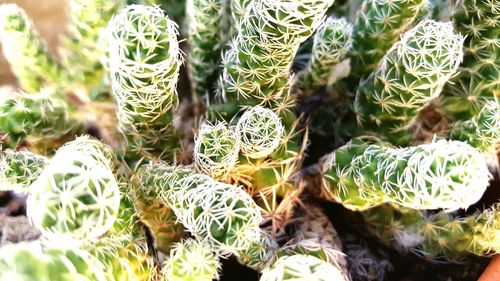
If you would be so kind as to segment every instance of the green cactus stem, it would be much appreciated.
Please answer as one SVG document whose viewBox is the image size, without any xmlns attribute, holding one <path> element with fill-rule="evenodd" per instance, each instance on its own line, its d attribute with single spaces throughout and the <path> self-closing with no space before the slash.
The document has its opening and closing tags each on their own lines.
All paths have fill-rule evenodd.
<svg viewBox="0 0 500 281">
<path fill-rule="evenodd" d="M 219 279 L 219 271 L 221 266 L 218 257 L 214 255 L 209 246 L 195 240 L 189 239 L 176 244 L 170 253 L 169 257 L 164 264 L 162 270 L 164 281 L 210 281 Z"/>
<path fill-rule="evenodd" d="M 35 154 L 28 151 L 20 151 L 6 150 L 0 153 L 0 190 L 9 190 L 19 192 L 29 192 L 31 188 L 31 184 L 38 178 L 49 161 L 46 157 Z"/>
<path fill-rule="evenodd" d="M 319 27 L 314 36 L 314 42 L 310 60 L 307 66 L 303 71 L 299 72 L 295 86 L 301 90 L 303 94 L 307 94 L 313 91 L 318 87 L 326 85 L 330 75 L 335 66 L 341 62 L 345 57 L 347 53 L 351 48 L 352 44 L 352 25 L 343 18 L 338 19 L 330 17 Z"/>
<path fill-rule="evenodd" d="M 302 279 L 314 281 L 341 280 L 345 280 L 341 272 L 334 266 L 322 260 L 310 255 L 293 255 L 289 256 L 285 256 L 280 258 L 269 268 L 263 271 L 260 281 L 273 281 L 298 280 Z"/>
<path fill-rule="evenodd" d="M 461 0 L 456 2 L 455 12 L 452 17 L 454 25 L 458 32 L 465 36 L 464 49 L 464 61 L 460 68 L 460 74 L 447 85 L 446 95 L 441 101 L 442 108 L 445 112 L 447 117 L 455 121 L 469 119 L 476 116 L 487 102 L 498 101 L 500 97 L 500 81 L 498 74 L 500 70 L 500 44 L 498 44 L 498 38 L 500 38 L 500 20 L 499 5 L 497 1 L 489 0 Z"/>
<path fill-rule="evenodd" d="M 29 92 L 36 92 L 50 84 L 57 85 L 62 75 L 62 68 L 49 52 L 45 43 L 39 37 L 38 33 L 34 30 L 32 22 L 28 18 L 24 10 L 19 7 L 15 4 L 2 4 L 0 7 L 0 40 L 2 44 L 4 56 L 9 62 L 14 73 L 23 89 Z"/>
<path fill-rule="evenodd" d="M 354 111 L 359 126 L 364 129 L 364 134 L 371 133 L 384 137 L 394 144 L 405 145 L 411 143 L 411 136 L 408 132 L 408 128 L 421 109 L 433 99 L 438 96 L 447 80 L 455 73 L 462 58 L 462 47 L 463 37 L 454 32 L 451 23 L 441 23 L 430 20 L 421 22 L 412 29 L 403 34 L 401 40 L 390 49 L 376 69 L 358 88 L 354 104 Z M 344 132 L 349 136 L 353 133 Z"/>
<path fill-rule="evenodd" d="M 72 239 L 86 240 L 96 238 L 108 231 L 113 225 L 116 219 L 120 202 L 120 191 L 112 171 L 111 152 L 98 141 L 85 137 L 81 137 L 60 148 L 37 179 L 33 184 L 27 203 L 27 214 L 35 226 L 47 237 L 66 237 Z"/>
<path fill-rule="evenodd" d="M 223 25 L 227 23 L 224 21 L 225 13 L 224 7 L 225 3 L 224 0 L 189 0 L 186 4 L 186 9 L 188 29 L 188 40 L 189 50 L 188 63 L 192 85 L 194 92 L 208 104 L 214 99 L 215 85 L 218 75 L 218 70 L 221 58 L 221 53 L 224 42 Z"/>
<path fill-rule="evenodd" d="M 356 139 L 323 158 L 322 166 L 323 172 L 323 184 L 322 191 L 326 193 L 328 198 L 341 203 L 346 207 L 353 210 L 365 210 L 386 202 L 391 202 L 414 209 L 441 209 L 455 210 L 461 208 L 466 208 L 480 199 L 489 184 L 490 176 L 484 156 L 468 144 L 458 141 L 439 140 L 429 144 L 403 148 L 394 148 L 385 143 L 368 144 Z"/>
<path fill-rule="evenodd" d="M 357 14 L 353 27 L 353 45 L 349 56 L 351 60 L 351 75 L 354 84 L 363 77 L 367 77 L 371 72 L 375 70 L 384 56 L 393 45 L 399 38 L 402 33 L 410 29 L 417 22 L 417 18 L 427 4 L 428 0 L 365 0 Z"/>
<path fill-rule="evenodd" d="M 168 18 L 158 6 L 130 5 L 113 17 L 109 24 L 109 37 L 110 68 L 113 93 L 118 104 L 118 116 L 120 129 L 130 142 L 130 150 L 134 153 L 148 157 L 159 157 L 167 159 L 173 159 L 179 142 L 178 133 L 172 125 L 174 118 L 174 111 L 177 107 L 178 101 L 176 87 L 179 69 L 182 62 L 181 53 L 177 39 L 177 25 Z"/>
</svg>

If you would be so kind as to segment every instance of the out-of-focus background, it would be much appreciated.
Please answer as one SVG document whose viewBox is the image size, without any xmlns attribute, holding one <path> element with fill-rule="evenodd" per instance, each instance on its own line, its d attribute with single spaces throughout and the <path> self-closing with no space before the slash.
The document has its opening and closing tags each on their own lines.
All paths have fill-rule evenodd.
<svg viewBox="0 0 500 281">
<path fill-rule="evenodd" d="M 58 47 L 59 40 L 62 35 L 65 32 L 67 20 L 66 12 L 67 2 L 66 0 L 0 0 L 0 4 L 7 3 L 15 3 L 24 9 L 27 13 L 29 17 L 34 23 L 35 27 L 42 37 L 48 44 L 51 51 L 55 54 Z M 10 66 L 6 61 L 0 49 L 0 85 L 5 84 L 15 84 L 16 80 L 11 71 Z"/>
</svg>

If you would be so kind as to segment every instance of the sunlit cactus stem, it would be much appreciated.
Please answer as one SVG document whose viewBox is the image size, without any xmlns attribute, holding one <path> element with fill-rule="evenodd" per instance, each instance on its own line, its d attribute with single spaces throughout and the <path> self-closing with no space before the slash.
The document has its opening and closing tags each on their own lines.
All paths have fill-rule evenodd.
<svg viewBox="0 0 500 281">
<path fill-rule="evenodd" d="M 259 225 L 262 219 L 258 208 L 249 195 L 239 187 L 218 182 L 204 175 L 194 173 L 188 169 L 170 167 L 162 163 L 152 163 L 138 170 L 138 177 L 143 180 L 139 181 L 152 189 L 157 191 L 160 196 L 169 207 L 173 209 L 178 219 L 191 233 L 197 240 L 206 242 L 213 250 L 222 255 L 232 254 L 247 248 L 253 242 L 259 240 Z"/>
<path fill-rule="evenodd" d="M 406 148 L 394 148 L 385 143 L 368 144 L 356 139 L 327 156 L 323 160 L 323 190 L 331 200 L 338 201 L 348 208 L 354 210 L 364 210 L 384 203 L 389 202 L 416 209 L 441 209 L 455 210 L 461 208 L 466 208 L 479 200 L 488 186 L 490 175 L 484 156 L 468 144 L 458 141 L 439 140 L 432 143 Z"/>
<path fill-rule="evenodd" d="M 215 88 L 215 83 L 217 80 L 219 66 L 221 58 L 221 52 L 224 42 L 223 25 L 227 23 L 224 20 L 225 15 L 224 4 L 224 0 L 188 0 L 186 4 L 187 8 L 188 40 L 189 49 L 188 64 L 194 92 L 203 100 L 209 103 L 214 98 Z"/>
<path fill-rule="evenodd" d="M 412 136 L 408 132 L 409 127 L 422 108 L 440 94 L 445 83 L 455 73 L 462 58 L 462 47 L 463 37 L 453 31 L 452 23 L 442 23 L 429 20 L 420 22 L 417 26 L 403 34 L 400 41 L 391 48 L 373 73 L 359 86 L 354 103 L 354 111 L 359 126 L 364 130 L 358 134 L 372 133 L 386 139 L 395 144 L 406 145 L 412 141 Z M 352 135 L 352 132 L 344 132 L 348 135 Z"/>
<path fill-rule="evenodd" d="M 45 43 L 34 29 L 32 23 L 28 18 L 23 9 L 14 4 L 2 4 L 0 7 L 0 40 L 5 58 L 9 61 L 12 70 L 24 90 L 31 92 L 35 92 L 50 84 L 57 84 L 61 78 L 62 72 L 62 68 L 49 52 Z"/>
<path fill-rule="evenodd" d="M 40 176 L 33 184 L 27 203 L 27 215 L 33 223 L 46 237 L 75 239 L 83 241 L 96 238 L 108 231 L 113 225 L 116 219 L 120 202 L 120 190 L 112 172 L 111 151 L 98 141 L 85 137 L 81 137 L 60 148 L 42 172 Z"/>
<path fill-rule="evenodd" d="M 218 280 L 220 267 L 221 267 L 218 257 L 213 253 L 208 245 L 195 240 L 189 239 L 176 244 L 170 253 L 169 257 L 164 264 L 162 271 L 164 281 L 207 281 Z"/>
<path fill-rule="evenodd" d="M 0 153 L 0 190 L 10 190 L 18 192 L 29 192 L 31 188 L 31 184 L 38 178 L 48 162 L 48 158 L 26 151 L 20 151 L 6 150 Z"/>
<path fill-rule="evenodd" d="M 351 75 L 354 84 L 362 77 L 367 77 L 377 66 L 383 57 L 392 46 L 399 38 L 402 33 L 410 29 L 417 22 L 417 18 L 427 4 L 428 0 L 365 0 L 357 14 L 353 27 L 353 46 L 349 56 L 351 59 Z"/>
<path fill-rule="evenodd" d="M 125 5 L 125 0 L 71 0 L 69 3 L 69 13 L 70 19 L 69 30 L 69 34 L 63 41 L 64 49 L 61 50 L 63 54 L 63 61 L 66 68 L 70 73 L 67 83 L 79 88 L 73 90 L 85 90 L 87 93 L 99 84 L 104 77 L 104 71 L 102 63 L 106 61 L 108 47 L 106 42 L 105 31 L 107 25 L 113 14 L 117 12 L 119 8 Z"/>
<path fill-rule="evenodd" d="M 271 281 L 302 280 L 300 279 L 309 280 L 321 281 L 334 280 L 346 280 L 339 269 L 332 265 L 322 260 L 310 255 L 292 255 L 290 256 L 285 256 L 280 258 L 270 267 L 263 271 L 260 281 Z"/>
<path fill-rule="evenodd" d="M 289 1 L 256 0 L 249 3 L 246 12 L 239 22 L 238 32 L 223 60 L 224 70 L 220 80 L 219 90 L 226 102 L 239 104 L 240 106 L 259 105 L 272 109 L 282 118 L 284 123 L 288 126 L 295 120 L 292 108 L 293 100 L 290 96 L 290 72 L 294 56 L 300 44 L 310 36 L 321 22 L 326 11 L 333 1 Z M 286 13 L 287 17 L 280 17 Z"/>
<path fill-rule="evenodd" d="M 3 134 L 3 145 L 7 147 L 16 148 L 20 142 L 26 141 L 36 146 L 36 142 L 40 141 L 45 143 L 45 146 L 52 149 L 57 147 L 57 140 L 66 135 L 70 136 L 80 131 L 84 127 L 71 117 L 69 108 L 53 89 L 48 89 L 35 94 L 31 94 L 11 92 L 1 92 L 0 103 L 0 133 Z M 50 141 L 54 142 L 51 147 Z"/>
<path fill-rule="evenodd" d="M 120 130 L 126 135 L 130 142 L 130 150 L 144 157 L 160 157 L 170 159 L 174 157 L 178 141 L 178 133 L 172 125 L 174 118 L 174 111 L 177 107 L 178 101 L 176 89 L 179 68 L 182 62 L 181 53 L 177 39 L 177 25 L 167 17 L 161 9 L 157 6 L 130 5 L 113 17 L 109 24 L 109 38 L 110 68 L 113 92 L 118 104 L 118 113 Z"/>
<path fill-rule="evenodd" d="M 298 74 L 296 86 L 306 94 L 314 90 L 319 87 L 327 84 L 330 74 L 336 65 L 342 61 L 352 45 L 352 25 L 343 18 L 339 19 L 330 17 L 319 27 L 314 36 L 314 42 L 310 61 L 305 69 Z"/>
</svg>

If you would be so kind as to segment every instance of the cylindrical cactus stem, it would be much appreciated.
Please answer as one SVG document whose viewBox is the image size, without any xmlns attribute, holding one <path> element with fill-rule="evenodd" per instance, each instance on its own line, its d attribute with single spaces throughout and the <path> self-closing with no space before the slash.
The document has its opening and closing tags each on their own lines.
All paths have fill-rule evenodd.
<svg viewBox="0 0 500 281">
<path fill-rule="evenodd" d="M 33 183 L 30 195 L 27 202 L 27 213 L 33 223 L 46 237 L 61 237 L 81 240 L 83 241 L 99 237 L 110 229 L 115 221 L 120 203 L 120 190 L 112 172 L 111 153 L 103 144 L 96 140 L 92 140 L 86 137 L 81 137 L 60 148 L 42 172 L 39 178 Z"/>
<path fill-rule="evenodd" d="M 277 258 L 277 253 L 279 249 L 279 245 L 276 238 L 274 238 L 270 231 L 261 229 L 260 239 L 254 242 L 246 249 L 238 253 L 237 258 L 238 258 L 238 262 L 259 272 L 270 266 Z"/>
<path fill-rule="evenodd" d="M 351 75 L 354 84 L 362 78 L 367 76 L 378 67 L 377 66 L 386 53 L 399 38 L 402 33 L 410 29 L 417 22 L 417 18 L 427 4 L 429 0 L 365 0 L 357 14 L 353 27 L 353 45 L 349 56 L 351 60 Z"/>
<path fill-rule="evenodd" d="M 239 23 L 238 32 L 223 60 L 224 69 L 220 81 L 219 89 L 225 101 L 229 103 L 235 103 L 241 106 L 261 105 L 276 112 L 287 126 L 291 125 L 295 119 L 293 111 L 293 99 L 290 95 L 290 72 L 294 56 L 300 44 L 310 36 L 321 22 L 327 9 L 333 2 L 332 0 L 322 1 L 290 1 L 257 0 L 249 2 L 247 11 Z M 287 18 L 280 16 L 287 14 Z"/>
<path fill-rule="evenodd" d="M 3 134 L 3 144 L 8 147 L 15 148 L 20 142 L 26 141 L 36 147 L 38 141 L 42 141 L 49 151 L 57 147 L 57 140 L 66 135 L 80 131 L 83 126 L 77 121 L 72 118 L 69 113 L 69 109 L 65 102 L 56 95 L 53 89 L 47 89 L 35 95 L 30 95 L 23 93 L 8 92 L 0 99 L 0 134 Z M 51 147 L 50 142 L 55 142 Z"/>
<path fill-rule="evenodd" d="M 234 1 L 230 1 L 231 3 L 231 13 L 235 27 L 236 29 L 239 24 L 239 23 L 245 15 L 248 10 L 249 6 L 252 1 L 253 0 L 236 0 Z"/>
<path fill-rule="evenodd" d="M 216 179 L 224 180 L 229 172 L 234 167 L 238 160 L 238 156 L 240 148 L 240 141 L 237 134 L 233 129 L 228 127 L 226 123 L 223 122 L 219 122 L 214 125 L 207 123 L 203 123 L 195 139 L 194 152 L 194 160 L 196 169 L 202 173 L 207 174 Z"/>
<path fill-rule="evenodd" d="M 94 257 L 86 251 L 75 248 L 47 248 L 42 251 L 41 244 L 36 243 L 22 243 L 3 246 L 0 250 L 0 280 L 38 280 L 42 281 L 57 280 L 92 280 L 103 281 L 108 280 L 102 270 L 102 264 Z"/>
<path fill-rule="evenodd" d="M 147 157 L 160 157 L 168 159 L 174 158 L 176 145 L 179 141 L 177 132 L 173 126 L 174 111 L 177 107 L 178 101 L 176 87 L 179 70 L 182 60 L 177 37 L 177 25 L 166 16 L 159 6 L 152 7 L 139 5 L 130 5 L 113 17 L 109 24 L 109 37 L 110 69 L 113 92 L 118 104 L 118 114 L 120 130 L 127 136 L 131 143 L 130 150 Z"/>
<path fill-rule="evenodd" d="M 152 163 L 138 170 L 144 180 L 141 182 L 154 190 L 158 190 L 159 195 L 169 207 L 173 209 L 178 219 L 193 235 L 197 240 L 206 242 L 221 255 L 236 253 L 246 248 L 253 242 L 259 240 L 259 225 L 262 219 L 259 209 L 248 194 L 238 187 L 218 182 L 204 175 L 194 173 L 188 169 L 170 167 L 162 163 Z"/>
<path fill-rule="evenodd" d="M 450 138 L 467 142 L 472 146 L 488 154 L 491 154 L 496 156 L 495 145 L 500 142 L 500 104 L 495 101 L 490 101 L 485 104 L 477 116 L 466 121 L 458 121 L 452 124 L 452 128 L 450 134 Z"/>
<path fill-rule="evenodd" d="M 403 145 L 411 142 L 411 136 L 408 132 L 408 128 L 418 113 L 426 104 L 439 95 L 445 82 L 455 73 L 462 58 L 462 47 L 463 37 L 454 32 L 451 23 L 442 23 L 429 20 L 420 22 L 417 26 L 403 34 L 401 40 L 390 49 L 376 69 L 360 86 L 357 91 L 353 109 L 359 126 L 378 135 L 385 137 L 393 143 Z"/>
<path fill-rule="evenodd" d="M 164 281 L 183 281 L 187 280 L 194 281 L 207 281 L 218 280 L 219 272 L 221 265 L 217 256 L 212 251 L 210 246 L 198 241 L 192 239 L 188 239 L 178 243 L 176 243 L 170 254 L 170 255 L 163 265 L 162 273 Z"/>
<path fill-rule="evenodd" d="M 48 158 L 26 151 L 18 151 L 6 150 L 0 153 L 0 190 L 9 190 L 19 192 L 29 192 L 31 189 L 31 184 L 38 178 L 48 162 Z"/>
<path fill-rule="evenodd" d="M 92 87 L 96 87 L 100 83 L 104 76 L 103 62 L 106 58 L 108 49 L 105 34 L 106 27 L 113 14 L 117 12 L 119 8 L 125 5 L 125 0 L 71 0 L 69 3 L 69 13 L 70 19 L 69 34 L 63 41 L 63 51 L 64 64 L 69 74 L 70 80 L 68 83 L 79 88 L 70 90 L 82 90 L 88 93 Z"/>
<path fill-rule="evenodd" d="M 57 84 L 61 78 L 62 72 L 62 68 L 49 52 L 46 45 L 39 37 L 38 33 L 34 30 L 32 22 L 28 18 L 23 9 L 14 4 L 2 4 L 0 7 L 0 41 L 2 44 L 4 55 L 11 65 L 11 69 L 16 76 L 22 88 L 27 91 L 31 92 L 35 92 L 50 84 Z"/>
<path fill-rule="evenodd" d="M 498 204 L 494 204 L 484 211 L 465 216 L 459 214 L 442 211 L 437 213 L 433 212 L 426 212 L 385 204 L 369 210 L 362 212 L 368 231 L 376 236 L 385 244 L 405 253 L 411 252 L 433 262 L 456 262 L 471 254 L 479 256 L 486 256 L 500 252 L 498 245 L 498 234 L 500 230 L 500 214 Z"/>
<path fill-rule="evenodd" d="M 157 280 L 158 273 L 157 266 L 148 248 L 147 239 L 143 236 L 136 238 L 127 235 L 123 236 L 119 236 L 107 237 L 94 241 L 82 247 L 102 264 L 102 268 L 107 280 L 122 280 L 126 281 L 143 280 Z"/>
<path fill-rule="evenodd" d="M 310 255 L 298 255 L 285 256 L 280 258 L 270 267 L 264 270 L 262 275 L 259 281 L 273 281 L 298 280 L 302 279 L 307 280 L 321 281 L 334 280 L 346 280 L 340 270 L 336 267 L 320 259 Z"/>
<path fill-rule="evenodd" d="M 350 49 L 352 45 L 352 25 L 343 18 L 336 18 L 330 17 L 319 27 L 314 36 L 314 42 L 310 60 L 307 66 L 303 71 L 299 72 L 295 86 L 301 90 L 303 94 L 307 94 L 313 91 L 318 87 L 326 85 L 330 75 L 335 66 L 343 60 Z"/>
<path fill-rule="evenodd" d="M 224 43 L 224 39 L 223 29 L 225 12 L 224 5 L 226 0 L 188 0 L 186 4 L 186 9 L 188 29 L 188 39 L 189 51 L 188 64 L 190 72 L 191 83 L 195 93 L 208 104 L 213 101 L 215 90 L 215 84 L 217 80 L 222 48 Z"/>
<path fill-rule="evenodd" d="M 184 233 L 184 229 L 182 224 L 177 223 L 177 218 L 170 207 L 158 197 L 158 189 L 147 180 L 151 177 L 143 173 L 139 173 L 132 179 L 132 195 L 133 203 L 137 210 L 138 215 L 141 221 L 150 229 L 154 239 L 155 247 L 163 253 L 168 253 L 175 242 L 180 240 Z"/>
<path fill-rule="evenodd" d="M 433 143 L 404 148 L 394 148 L 385 143 L 368 144 L 356 139 L 326 156 L 322 159 L 323 181 L 322 191 L 332 200 L 340 202 L 346 207 L 353 210 L 364 210 L 386 202 L 390 202 L 416 209 L 441 209 L 455 210 L 461 208 L 466 208 L 480 199 L 487 187 L 490 179 L 490 175 L 484 156 L 478 151 L 469 145 L 459 141 L 438 140 Z"/>
<path fill-rule="evenodd" d="M 479 0 L 461 0 L 456 2 L 455 11 L 452 17 L 454 26 L 459 32 L 465 36 L 464 49 L 464 60 L 461 66 L 461 72 L 452 82 L 447 85 L 446 93 L 446 97 L 442 99 L 442 106 L 448 117 L 454 120 L 464 120 L 476 116 L 486 103 L 500 98 L 500 79 L 498 79 L 498 74 L 500 67 L 500 44 L 498 44 L 498 38 L 500 38 L 500 15 L 497 2 L 490 0 L 483 1 Z"/>
</svg>

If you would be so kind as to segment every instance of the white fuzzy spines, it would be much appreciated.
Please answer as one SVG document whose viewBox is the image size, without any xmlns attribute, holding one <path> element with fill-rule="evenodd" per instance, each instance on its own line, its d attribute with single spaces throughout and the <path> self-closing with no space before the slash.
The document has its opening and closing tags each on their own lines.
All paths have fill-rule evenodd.
<svg viewBox="0 0 500 281">
<path fill-rule="evenodd" d="M 244 112 L 237 124 L 237 130 L 241 143 L 241 152 L 246 156 L 252 158 L 258 158 L 265 157 L 272 153 L 279 145 L 282 139 L 284 133 L 284 129 L 280 118 L 273 111 L 260 106 L 256 106 Z"/>
</svg>

